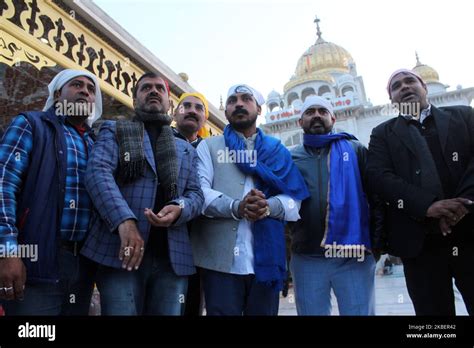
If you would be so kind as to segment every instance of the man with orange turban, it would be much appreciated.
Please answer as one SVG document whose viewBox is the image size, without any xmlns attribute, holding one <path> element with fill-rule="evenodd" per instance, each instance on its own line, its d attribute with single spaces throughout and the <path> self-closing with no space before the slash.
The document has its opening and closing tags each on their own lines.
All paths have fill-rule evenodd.
<svg viewBox="0 0 474 348">
<path fill-rule="evenodd" d="M 209 112 L 208 103 L 205 97 L 199 93 L 196 92 L 192 93 L 183 93 L 178 101 L 178 105 L 175 111 L 174 116 L 176 123 L 176 128 L 173 128 L 174 135 L 179 138 L 188 141 L 192 146 L 196 147 L 202 139 L 208 137 L 209 133 L 204 126 L 206 121 L 209 116 Z"/>
<path fill-rule="evenodd" d="M 178 101 L 178 105 L 174 113 L 174 117 L 176 124 L 176 128 L 172 128 L 175 136 L 189 142 L 192 146 L 196 148 L 203 138 L 209 137 L 209 133 L 204 126 L 209 116 L 209 112 L 208 103 L 205 97 L 199 93 L 196 92 L 192 93 L 183 93 Z M 188 278 L 188 289 L 186 297 L 185 316 L 189 316 L 194 317 L 202 314 L 202 299 L 199 270 L 197 268 L 197 273 Z M 192 230 L 192 223 L 188 225 L 188 230 Z"/>
</svg>

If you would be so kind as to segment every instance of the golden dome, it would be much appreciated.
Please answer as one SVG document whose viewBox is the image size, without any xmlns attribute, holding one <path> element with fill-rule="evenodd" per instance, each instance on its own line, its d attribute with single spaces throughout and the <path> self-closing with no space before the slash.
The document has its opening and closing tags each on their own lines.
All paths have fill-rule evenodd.
<svg viewBox="0 0 474 348">
<path fill-rule="evenodd" d="M 316 80 L 325 81 L 332 84 L 334 83 L 334 78 L 328 74 L 333 72 L 346 73 L 350 72 L 349 64 L 354 61 L 349 52 L 342 47 L 330 42 L 326 42 L 321 36 L 322 34 L 319 27 L 319 19 L 316 17 L 315 22 L 317 25 L 317 35 L 318 37 L 316 43 L 307 49 L 305 53 L 299 58 L 294 75 L 284 88 L 285 92 L 290 88 L 303 82 Z"/>
<path fill-rule="evenodd" d="M 299 58 L 295 73 L 296 77 L 307 75 L 316 71 L 328 71 L 328 70 L 341 72 L 345 73 L 349 73 L 349 64 L 352 60 L 351 55 L 343 48 L 333 43 L 327 42 L 319 38 L 315 45 L 312 46 Z"/>
<path fill-rule="evenodd" d="M 315 71 L 308 74 L 299 77 L 295 77 L 285 84 L 284 88 L 284 92 L 285 92 L 293 87 L 308 81 L 321 81 L 329 83 L 331 85 L 335 84 L 335 80 L 334 79 L 329 73 L 319 71 Z"/>
<path fill-rule="evenodd" d="M 439 75 L 436 70 L 429 66 L 421 63 L 419 59 L 418 54 L 416 54 L 417 64 L 412 70 L 416 72 L 421 76 L 425 83 L 434 82 L 439 82 Z"/>
</svg>

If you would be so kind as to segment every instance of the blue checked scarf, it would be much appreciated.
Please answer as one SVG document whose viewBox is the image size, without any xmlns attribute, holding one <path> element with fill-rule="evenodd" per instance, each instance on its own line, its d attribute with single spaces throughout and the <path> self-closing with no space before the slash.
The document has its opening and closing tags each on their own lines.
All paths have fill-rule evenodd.
<svg viewBox="0 0 474 348">
<path fill-rule="evenodd" d="M 337 244 L 338 245 L 363 245 L 370 250 L 369 223 L 369 211 L 367 199 L 363 189 L 358 163 L 357 156 L 351 144 L 348 140 L 352 139 L 357 140 L 353 135 L 346 133 L 336 133 L 338 134 L 317 135 L 304 134 L 304 145 L 316 148 L 331 146 L 329 158 L 330 165 L 329 170 L 329 181 L 328 206 L 326 219 L 327 223 L 326 227 L 325 236 L 322 241 L 321 246 Z"/>
<path fill-rule="evenodd" d="M 310 196 L 302 175 L 292 161 L 290 153 L 281 143 L 278 139 L 264 135 L 261 130 L 257 128 L 257 134 L 255 145 L 257 163 L 254 167 L 249 163 L 235 163 L 241 171 L 256 178 L 256 187 L 264 193 L 267 198 L 280 194 L 285 194 L 296 200 L 302 200 Z M 252 231 L 254 240 L 254 266 L 256 281 L 264 283 L 277 291 L 281 291 L 286 275 L 286 252 L 284 232 L 284 222 L 268 217 L 253 223 Z M 224 131 L 225 145 L 231 150 L 246 150 L 245 142 L 234 130 L 231 126 L 227 125 Z"/>
</svg>

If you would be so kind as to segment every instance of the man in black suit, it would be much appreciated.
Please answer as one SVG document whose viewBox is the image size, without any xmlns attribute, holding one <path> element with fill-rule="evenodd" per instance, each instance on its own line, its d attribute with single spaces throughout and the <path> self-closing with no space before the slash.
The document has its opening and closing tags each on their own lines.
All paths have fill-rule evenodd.
<svg viewBox="0 0 474 348">
<path fill-rule="evenodd" d="M 408 291 L 418 315 L 456 315 L 452 279 L 461 293 L 470 316 L 474 314 L 474 219 L 473 215 L 474 187 L 474 113 L 472 108 L 467 106 L 435 107 L 427 101 L 427 86 L 418 74 L 409 70 L 398 70 L 391 76 L 387 87 L 391 101 L 401 111 L 398 117 L 389 120 L 373 129 L 369 146 L 367 174 L 370 188 L 386 202 L 386 232 L 389 253 L 402 258 Z"/>
</svg>

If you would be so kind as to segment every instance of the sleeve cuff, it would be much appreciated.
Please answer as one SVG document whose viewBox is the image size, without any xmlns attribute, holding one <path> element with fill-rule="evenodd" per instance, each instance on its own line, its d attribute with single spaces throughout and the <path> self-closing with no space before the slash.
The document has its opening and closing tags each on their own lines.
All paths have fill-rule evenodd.
<svg viewBox="0 0 474 348">
<path fill-rule="evenodd" d="M 133 216 L 124 217 L 120 219 L 114 223 L 111 222 L 108 218 L 104 218 L 104 219 L 109 226 L 110 229 L 112 233 L 118 233 L 118 227 L 124 222 L 128 220 L 133 220 L 138 223 L 138 219 L 134 216 L 136 215 L 131 215 Z"/>
<path fill-rule="evenodd" d="M 187 218 L 185 213 L 185 203 L 184 199 L 175 199 L 165 204 L 168 205 L 175 205 L 180 207 L 181 208 L 181 212 L 179 217 L 177 218 L 175 222 L 173 222 L 171 226 L 178 226 L 182 224 L 187 222 Z"/>
<path fill-rule="evenodd" d="M 276 197 L 270 197 L 267 201 L 268 205 L 270 209 L 270 217 L 278 219 L 283 220 L 285 216 L 285 211 L 282 202 Z"/>
<path fill-rule="evenodd" d="M 237 199 L 236 199 L 230 203 L 230 209 L 231 215 L 234 220 L 239 221 L 242 219 L 240 216 L 238 211 L 241 200 Z"/>
</svg>

